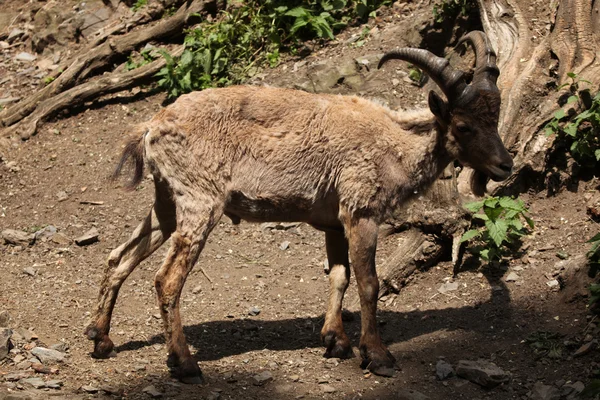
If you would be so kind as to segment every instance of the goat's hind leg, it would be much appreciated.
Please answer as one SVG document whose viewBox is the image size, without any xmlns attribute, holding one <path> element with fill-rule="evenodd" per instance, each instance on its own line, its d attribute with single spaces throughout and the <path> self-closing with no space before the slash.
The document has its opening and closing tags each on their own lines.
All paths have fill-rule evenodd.
<svg viewBox="0 0 600 400">
<path fill-rule="evenodd" d="M 221 216 L 222 212 L 219 206 L 213 207 L 200 207 L 194 210 L 187 208 L 188 215 L 184 215 L 172 237 L 171 247 L 163 265 L 156 275 L 155 282 L 159 305 L 164 325 L 169 357 L 167 362 L 172 374 L 185 383 L 197 384 L 203 382 L 202 373 L 196 361 L 191 355 L 183 331 L 179 308 L 179 302 L 183 286 L 189 273 L 197 260 L 209 234 Z M 187 203 L 200 205 L 201 201 Z"/>
<path fill-rule="evenodd" d="M 112 314 L 117 298 L 120 287 L 133 270 L 146 258 L 162 245 L 170 236 L 174 229 L 175 225 L 174 213 L 162 203 L 158 199 L 150 213 L 145 219 L 135 230 L 129 240 L 111 252 L 106 267 L 101 285 L 97 307 L 90 324 L 85 331 L 86 336 L 94 342 L 94 350 L 92 356 L 98 358 L 106 358 L 114 355 L 113 349 L 114 345 L 109 336 L 110 325 Z"/>
<path fill-rule="evenodd" d="M 350 341 L 345 332 L 343 327 L 342 316 L 342 303 L 345 292 L 349 284 L 350 270 L 348 252 L 348 242 L 343 232 L 326 231 L 326 245 L 328 261 L 330 266 L 329 277 L 330 284 L 328 306 L 324 324 L 321 333 L 322 340 L 326 347 L 326 351 L 324 355 L 327 358 L 349 358 L 353 356 Z"/>
</svg>

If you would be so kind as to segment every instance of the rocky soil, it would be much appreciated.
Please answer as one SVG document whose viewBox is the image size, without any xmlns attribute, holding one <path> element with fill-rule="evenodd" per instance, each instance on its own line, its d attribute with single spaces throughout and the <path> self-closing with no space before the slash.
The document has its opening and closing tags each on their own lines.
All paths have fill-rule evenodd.
<svg viewBox="0 0 600 400">
<path fill-rule="evenodd" d="M 119 355 L 104 361 L 90 358 L 91 344 L 82 334 L 94 307 L 107 254 L 127 238 L 153 202 L 153 182 L 147 178 L 135 192 L 127 192 L 107 180 L 117 160 L 127 126 L 146 120 L 165 102 L 164 94 L 148 95 L 134 91 L 98 100 L 42 126 L 38 135 L 22 142 L 14 142 L 10 151 L 0 155 L 0 399 L 99 398 L 315 399 L 574 399 L 599 368 L 599 320 L 587 312 L 587 240 L 600 230 L 588 213 L 599 205 L 598 180 L 583 181 L 553 196 L 533 191 L 522 194 L 537 225 L 513 259 L 501 266 L 488 266 L 469 256 L 455 278 L 449 260 L 415 274 L 401 293 L 381 298 L 378 317 L 383 337 L 400 367 L 393 378 L 381 378 L 359 369 L 359 357 L 348 360 L 324 359 L 319 337 L 327 295 L 324 236 L 305 224 L 232 224 L 226 217 L 220 222 L 184 288 L 182 310 L 186 335 L 208 383 L 190 387 L 172 380 L 168 375 L 162 325 L 155 301 L 153 278 L 169 246 L 164 246 L 146 261 L 125 281 L 116 307 L 111 332 Z M 363 38 L 364 26 L 350 28 L 327 47 L 315 47 L 306 59 L 291 59 L 254 77 L 253 83 L 303 88 L 310 91 L 359 94 L 398 106 L 411 107 L 422 105 L 427 92 L 411 83 L 406 65 L 375 71 L 379 53 L 394 47 L 427 43 L 422 35 L 440 34 L 431 25 L 431 5 L 426 2 L 400 2 L 369 23 L 370 34 Z M 43 20 L 39 10 L 51 10 L 57 3 L 8 1 L 0 16 L 0 103 L 7 105 L 33 91 L 61 58 L 78 46 L 64 22 L 73 17 L 79 21 L 104 9 L 103 3 L 67 2 L 55 25 Z M 358 345 L 360 318 L 354 281 L 346 298 L 345 325 L 354 346 Z M 397 250 L 398 236 L 381 237 L 377 260 L 381 266 Z M 36 46 L 41 31 L 53 29 L 65 40 Z"/>
</svg>

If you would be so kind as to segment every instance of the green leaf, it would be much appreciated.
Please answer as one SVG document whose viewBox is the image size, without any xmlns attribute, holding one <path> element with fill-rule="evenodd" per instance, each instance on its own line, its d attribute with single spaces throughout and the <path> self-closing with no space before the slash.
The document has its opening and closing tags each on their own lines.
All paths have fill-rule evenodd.
<svg viewBox="0 0 600 400">
<path fill-rule="evenodd" d="M 569 97 L 567 101 L 567 104 L 571 104 L 579 101 L 579 97 L 575 95 L 573 95 Z"/>
<path fill-rule="evenodd" d="M 563 130 L 566 134 L 572 137 L 576 137 L 577 135 L 577 128 L 576 124 L 572 123 L 568 123 L 570 124 L 566 124 Z"/>
<path fill-rule="evenodd" d="M 485 260 L 485 261 L 489 261 L 490 259 L 489 257 L 490 249 L 482 249 L 479 254 L 481 258 Z"/>
<path fill-rule="evenodd" d="M 525 218 L 525 219 L 527 223 L 531 229 L 534 229 L 534 221 L 532 219 L 525 215 L 522 216 Z"/>
<path fill-rule="evenodd" d="M 296 7 L 286 12 L 285 15 L 288 16 L 296 17 L 297 18 L 310 16 L 310 15 L 304 7 Z"/>
<path fill-rule="evenodd" d="M 559 120 L 565 117 L 566 115 L 565 111 L 562 109 L 558 109 L 554 114 L 554 119 L 555 117 L 558 121 Z"/>
<path fill-rule="evenodd" d="M 485 224 L 491 239 L 493 240 L 496 245 L 496 247 L 500 247 L 503 241 L 507 240 L 507 233 L 508 227 L 507 223 L 503 220 L 499 220 L 495 221 L 486 221 Z"/>
<path fill-rule="evenodd" d="M 478 211 L 483 207 L 484 203 L 484 202 L 482 199 L 481 201 L 477 201 L 464 204 L 464 208 L 465 208 L 469 211 L 473 212 L 473 213 Z"/>
<path fill-rule="evenodd" d="M 290 29 L 290 33 L 294 34 L 295 33 L 301 28 L 307 25 L 308 23 L 308 21 L 304 19 L 300 18 L 297 18 L 294 23 Z"/>
<path fill-rule="evenodd" d="M 481 234 L 478 230 L 472 229 L 467 231 L 461 236 L 460 241 L 460 243 L 462 243 L 470 240 L 481 235 Z"/>
<path fill-rule="evenodd" d="M 595 155 L 596 161 L 600 161 L 600 149 L 596 149 L 598 150 L 595 150 Z"/>
<path fill-rule="evenodd" d="M 494 197 L 488 197 L 488 198 L 484 200 L 484 206 L 487 208 L 494 208 L 499 202 L 498 198 Z"/>
<path fill-rule="evenodd" d="M 488 221 L 489 219 L 487 215 L 479 213 L 475 214 L 473 216 L 474 219 L 479 219 L 484 221 Z"/>
<path fill-rule="evenodd" d="M 587 243 L 590 243 L 600 241 L 600 233 L 597 233 L 596 235 L 587 241 Z"/>
</svg>

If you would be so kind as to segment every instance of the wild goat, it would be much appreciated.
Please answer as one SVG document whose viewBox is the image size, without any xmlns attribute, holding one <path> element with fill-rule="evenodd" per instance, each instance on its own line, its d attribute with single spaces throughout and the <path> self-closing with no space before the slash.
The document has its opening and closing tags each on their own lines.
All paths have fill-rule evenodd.
<svg viewBox="0 0 600 400">
<path fill-rule="evenodd" d="M 305 222 L 324 232 L 330 269 L 330 291 L 327 311 L 321 335 L 327 349 L 324 356 L 345 358 L 352 355 L 351 343 L 342 326 L 341 307 L 350 276 L 350 255 L 358 286 L 361 306 L 362 324 L 359 350 L 363 360 L 362 366 L 382 375 L 390 375 L 396 361 L 381 341 L 376 322 L 378 284 L 375 261 L 378 227 L 394 209 L 432 183 L 449 163 L 456 159 L 478 171 L 471 185 L 476 192 L 484 192 L 487 179 L 504 180 L 511 174 L 513 163 L 497 132 L 501 96 L 495 83 L 499 73 L 494 54 L 483 32 L 472 32 L 461 40 L 474 46 L 476 61 L 472 82 L 468 85 L 463 74 L 450 66 L 447 60 L 422 49 L 403 48 L 384 54 L 379 66 L 392 59 L 406 60 L 424 70 L 446 94 L 447 102 L 433 91 L 429 95 L 429 108 L 415 112 L 398 112 L 358 97 L 307 93 L 287 89 L 241 86 L 206 90 L 182 96 L 138 129 L 125 148 L 114 175 L 118 175 L 129 157 L 135 162 L 134 175 L 128 186 L 133 189 L 142 180 L 144 159 L 154 178 L 155 202 L 149 214 L 128 240 L 111 253 L 101 286 L 98 307 L 85 334 L 95 342 L 93 357 L 108 357 L 114 349 L 109 335 L 111 316 L 121 284 L 140 262 L 171 238 L 171 247 L 154 281 L 164 325 L 169 356 L 167 362 L 174 374 L 185 383 L 202 382 L 201 370 L 190 353 L 183 332 L 179 309 L 179 300 L 185 280 L 198 258 L 210 232 L 224 213 L 234 221 L 294 221 Z"/>
</svg>

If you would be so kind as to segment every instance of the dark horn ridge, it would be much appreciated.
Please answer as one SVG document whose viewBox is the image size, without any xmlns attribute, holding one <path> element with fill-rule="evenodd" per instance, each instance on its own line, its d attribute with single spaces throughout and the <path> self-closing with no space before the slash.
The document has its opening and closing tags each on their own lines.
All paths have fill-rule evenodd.
<svg viewBox="0 0 600 400">
<path fill-rule="evenodd" d="M 445 58 L 439 57 L 428 51 L 423 49 L 411 48 L 401 48 L 385 53 L 378 64 L 378 68 L 388 61 L 393 59 L 397 59 L 407 61 L 420 68 L 432 78 L 442 90 L 448 98 L 455 97 L 462 93 L 466 85 L 464 79 L 464 74 L 460 71 L 454 69 Z"/>
<path fill-rule="evenodd" d="M 492 47 L 486 34 L 481 31 L 472 31 L 459 39 L 457 47 L 468 42 L 473 47 L 476 56 L 475 69 L 473 80 L 486 79 L 496 83 L 499 74 L 499 70 L 496 64 L 496 55 Z"/>
</svg>

